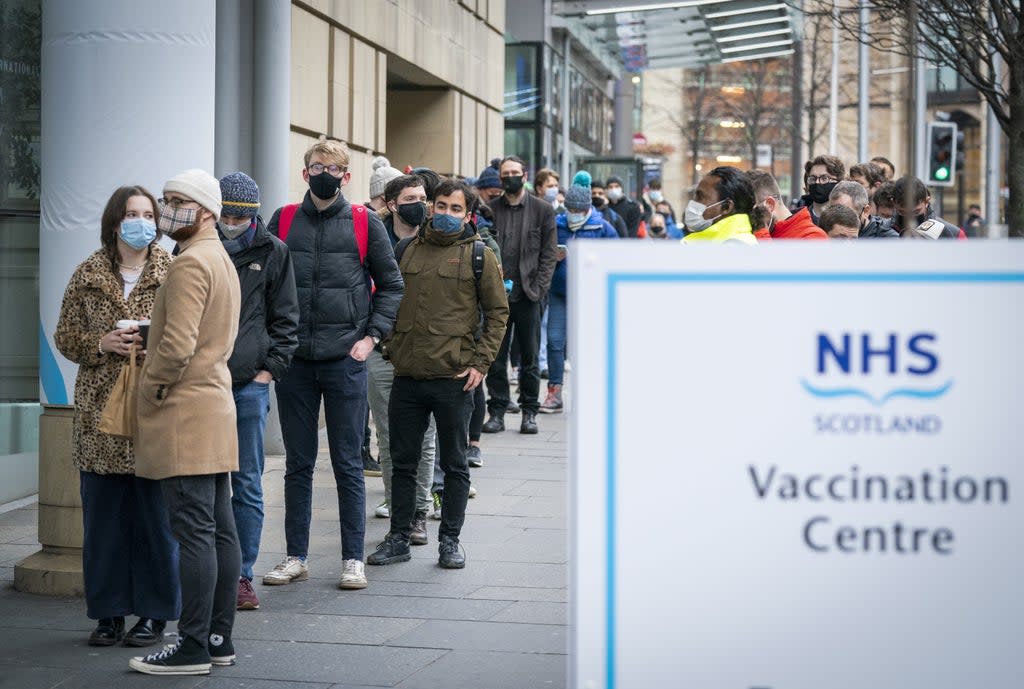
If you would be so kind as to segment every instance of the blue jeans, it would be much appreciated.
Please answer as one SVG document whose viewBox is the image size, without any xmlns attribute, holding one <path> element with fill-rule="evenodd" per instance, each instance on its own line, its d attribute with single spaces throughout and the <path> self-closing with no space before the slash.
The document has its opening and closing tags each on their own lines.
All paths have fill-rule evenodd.
<svg viewBox="0 0 1024 689">
<path fill-rule="evenodd" d="M 547 344 L 549 379 L 549 385 L 563 385 L 566 352 L 567 314 L 566 296 L 562 295 L 549 294 L 547 314 L 548 319 L 547 332 L 548 339 Z"/>
<path fill-rule="evenodd" d="M 541 338 L 540 347 L 538 354 L 538 366 L 541 371 L 549 369 L 548 354 L 548 333 L 547 335 L 549 317 L 547 308 L 545 308 L 542 315 L 540 331 Z"/>
<path fill-rule="evenodd" d="M 241 576 L 252 581 L 254 564 L 258 555 L 264 517 L 262 479 L 264 468 L 264 434 L 269 407 L 269 384 L 252 381 L 246 384 L 237 384 L 232 387 L 236 406 L 239 459 L 239 471 L 231 473 L 232 505 L 242 557 Z"/>
<path fill-rule="evenodd" d="M 318 423 L 320 403 L 323 398 L 330 456 L 337 488 L 342 559 L 363 559 L 365 531 L 365 488 L 361 450 L 363 442 L 367 404 L 367 364 L 346 357 L 338 360 L 316 361 L 294 358 L 286 375 L 275 387 L 286 454 L 285 481 L 285 529 L 287 556 L 308 557 L 309 531 L 311 521 L 313 477 L 318 448 Z"/>
</svg>

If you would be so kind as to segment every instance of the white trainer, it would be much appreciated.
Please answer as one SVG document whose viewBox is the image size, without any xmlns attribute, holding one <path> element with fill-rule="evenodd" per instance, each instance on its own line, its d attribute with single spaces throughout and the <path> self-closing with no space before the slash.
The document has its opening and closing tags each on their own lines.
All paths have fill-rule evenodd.
<svg viewBox="0 0 1024 689">
<path fill-rule="evenodd" d="M 305 559 L 293 556 L 288 556 L 263 577 L 263 585 L 282 585 L 297 581 L 303 581 L 309 578 L 309 570 L 307 562 Z"/>
<path fill-rule="evenodd" d="M 387 501 L 382 501 L 375 509 L 375 516 L 379 518 L 390 518 L 390 513 L 389 506 Z"/>
<path fill-rule="evenodd" d="M 349 559 L 343 561 L 343 568 L 341 578 L 338 587 L 342 589 L 350 590 L 355 589 L 363 589 L 367 587 L 367 580 L 365 574 L 364 561 L 355 559 Z"/>
</svg>

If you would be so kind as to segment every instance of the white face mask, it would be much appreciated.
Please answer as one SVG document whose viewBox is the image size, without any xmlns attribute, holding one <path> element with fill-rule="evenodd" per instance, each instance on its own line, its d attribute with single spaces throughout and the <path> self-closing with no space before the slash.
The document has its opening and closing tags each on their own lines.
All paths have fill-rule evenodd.
<svg viewBox="0 0 1024 689">
<path fill-rule="evenodd" d="M 662 192 L 658 190 L 651 190 L 649 193 L 650 200 L 655 203 L 659 203 L 664 200 Z"/>
<path fill-rule="evenodd" d="M 684 214 L 684 222 L 687 229 L 691 232 L 697 232 L 705 230 L 713 224 L 720 216 L 716 216 L 710 220 L 703 217 L 706 209 L 724 202 L 722 201 L 707 206 L 692 199 L 687 205 Z"/>
<path fill-rule="evenodd" d="M 609 200 L 613 202 L 616 202 L 623 198 L 624 193 L 621 188 L 615 187 L 617 188 L 607 189 L 606 194 Z"/>
</svg>

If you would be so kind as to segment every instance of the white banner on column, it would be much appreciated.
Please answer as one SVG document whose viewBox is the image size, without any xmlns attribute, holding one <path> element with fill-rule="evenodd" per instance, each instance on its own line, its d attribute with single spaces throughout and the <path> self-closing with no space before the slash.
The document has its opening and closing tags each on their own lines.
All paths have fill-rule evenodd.
<svg viewBox="0 0 1024 689">
<path fill-rule="evenodd" d="M 1024 672 L 1019 629 L 1024 618 L 1021 491 L 1024 481 L 1019 435 L 1024 388 L 1022 305 L 1024 301 L 1024 243 L 886 242 L 835 245 L 784 244 L 725 247 L 580 242 L 573 251 L 570 292 L 574 414 L 572 452 L 572 605 L 571 686 L 598 689 L 677 687 L 707 689 L 973 689 L 1020 686 Z"/>
</svg>

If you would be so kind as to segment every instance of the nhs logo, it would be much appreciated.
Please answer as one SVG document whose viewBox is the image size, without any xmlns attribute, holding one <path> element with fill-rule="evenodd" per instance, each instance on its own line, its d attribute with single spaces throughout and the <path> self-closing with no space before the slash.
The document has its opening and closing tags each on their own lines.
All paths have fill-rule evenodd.
<svg viewBox="0 0 1024 689">
<path fill-rule="evenodd" d="M 801 379 L 801 384 L 808 393 L 819 398 L 862 398 L 878 408 L 897 398 L 925 400 L 941 398 L 954 385 L 952 380 L 941 380 L 942 359 L 939 337 L 931 332 L 895 333 L 850 332 L 830 333 L 819 332 L 816 336 L 813 380 Z"/>
</svg>

